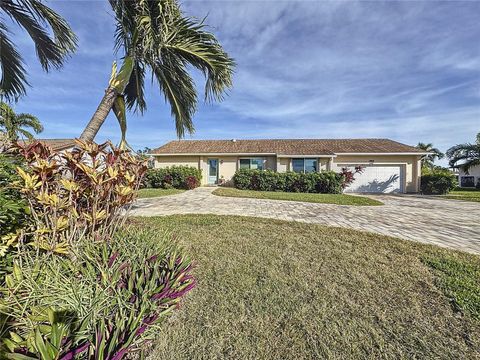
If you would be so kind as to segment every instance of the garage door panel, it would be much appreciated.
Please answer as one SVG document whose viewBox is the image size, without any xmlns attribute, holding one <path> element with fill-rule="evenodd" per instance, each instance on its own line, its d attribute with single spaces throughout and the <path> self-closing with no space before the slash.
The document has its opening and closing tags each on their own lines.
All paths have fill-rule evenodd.
<svg viewBox="0 0 480 360">
<path fill-rule="evenodd" d="M 402 173 L 403 169 L 402 166 L 387 166 L 363 165 L 363 172 L 354 175 L 355 179 L 351 185 L 345 189 L 345 192 L 374 193 L 397 193 L 402 192 Z M 347 166 L 353 170 L 354 166 Z"/>
</svg>

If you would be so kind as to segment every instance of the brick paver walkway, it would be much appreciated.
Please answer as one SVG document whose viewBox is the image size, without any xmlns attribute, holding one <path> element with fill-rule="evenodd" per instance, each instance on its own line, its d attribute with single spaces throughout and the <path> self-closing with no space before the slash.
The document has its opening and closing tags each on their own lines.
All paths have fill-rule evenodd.
<svg viewBox="0 0 480 360">
<path fill-rule="evenodd" d="M 253 216 L 353 228 L 441 246 L 480 254 L 480 203 L 432 198 L 423 198 L 416 196 L 400 196 L 376 195 L 371 197 L 384 202 L 385 206 L 352 206 L 243 198 L 222 197 L 211 194 L 214 188 L 203 187 L 180 194 L 156 198 L 139 200 L 134 206 L 131 214 L 135 216 L 148 216 L 182 214 L 208 214 Z"/>
</svg>

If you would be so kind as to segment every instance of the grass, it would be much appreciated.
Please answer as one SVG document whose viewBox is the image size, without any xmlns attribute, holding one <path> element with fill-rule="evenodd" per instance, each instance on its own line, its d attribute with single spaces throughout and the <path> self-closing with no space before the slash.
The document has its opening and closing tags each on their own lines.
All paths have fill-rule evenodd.
<svg viewBox="0 0 480 360">
<path fill-rule="evenodd" d="M 140 189 L 139 192 L 138 197 L 141 198 L 149 198 L 158 197 L 177 194 L 184 192 L 186 190 L 175 189 L 171 189 L 151 188 L 143 188 L 145 189 Z"/>
<path fill-rule="evenodd" d="M 175 359 L 222 358 L 249 359 L 365 358 L 376 359 L 397 358 L 464 359 L 480 357 L 480 321 L 471 315 L 471 311 L 457 312 L 445 294 L 453 287 L 448 282 L 443 285 L 443 277 L 453 278 L 462 273 L 463 284 L 475 280 L 468 269 L 479 269 L 480 257 L 375 234 L 325 226 L 242 217 L 224 217 L 209 215 L 179 215 L 167 217 L 133 219 L 140 226 L 156 227 L 164 231 L 171 231 L 196 263 L 195 275 L 199 284 L 186 298 L 179 311 L 158 329 L 158 336 L 149 359 Z M 446 273 L 437 265 L 438 259 L 454 259 L 460 270 Z M 461 289 L 465 299 L 478 295 L 478 286 Z M 459 302 L 460 306 L 475 303 L 474 299 Z"/>
<path fill-rule="evenodd" d="M 280 192 L 259 191 L 243 190 L 232 188 L 218 188 L 213 193 L 214 195 L 231 197 L 254 198 L 263 199 L 282 200 L 295 201 L 319 203 L 343 205 L 369 206 L 374 205 L 383 205 L 383 203 L 379 201 L 366 197 L 341 194 L 328 194 L 306 193 Z"/>
<path fill-rule="evenodd" d="M 456 310 L 465 312 L 470 316 L 480 321 L 480 263 L 471 263 L 465 262 L 453 255 L 448 256 L 432 256 L 425 259 L 425 262 L 436 272 L 438 285 L 449 299 Z"/>
<path fill-rule="evenodd" d="M 469 189 L 459 188 L 452 191 L 447 195 L 445 195 L 446 198 L 476 202 L 480 202 L 480 189 Z"/>
</svg>

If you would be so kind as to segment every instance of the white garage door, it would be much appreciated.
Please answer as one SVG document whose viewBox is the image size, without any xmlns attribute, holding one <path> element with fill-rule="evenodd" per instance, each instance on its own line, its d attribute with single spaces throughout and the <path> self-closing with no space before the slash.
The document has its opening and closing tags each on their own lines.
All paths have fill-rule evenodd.
<svg viewBox="0 0 480 360">
<path fill-rule="evenodd" d="M 355 179 L 351 185 L 345 189 L 345 192 L 386 193 L 396 193 L 403 192 L 402 186 L 403 172 L 403 167 L 399 165 L 386 166 L 380 165 L 363 165 L 363 172 L 354 175 Z M 355 166 L 346 166 L 353 170 Z M 340 167 L 346 167 L 339 164 L 337 165 Z"/>
</svg>

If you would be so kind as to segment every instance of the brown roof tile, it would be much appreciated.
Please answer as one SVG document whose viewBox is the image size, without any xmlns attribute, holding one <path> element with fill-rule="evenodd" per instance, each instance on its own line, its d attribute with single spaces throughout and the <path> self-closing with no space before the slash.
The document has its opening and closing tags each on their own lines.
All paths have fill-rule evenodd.
<svg viewBox="0 0 480 360">
<path fill-rule="evenodd" d="M 178 140 L 172 141 L 152 151 L 151 154 L 184 154 L 235 153 L 270 154 L 285 155 L 331 155 L 339 153 L 422 153 L 423 151 L 411 146 L 387 139 L 264 139 L 262 140 Z"/>
<path fill-rule="evenodd" d="M 55 151 L 59 151 L 74 147 L 75 145 L 75 140 L 73 139 L 35 139 L 51 148 Z M 19 143 L 28 143 L 28 141 L 22 141 Z"/>
</svg>

